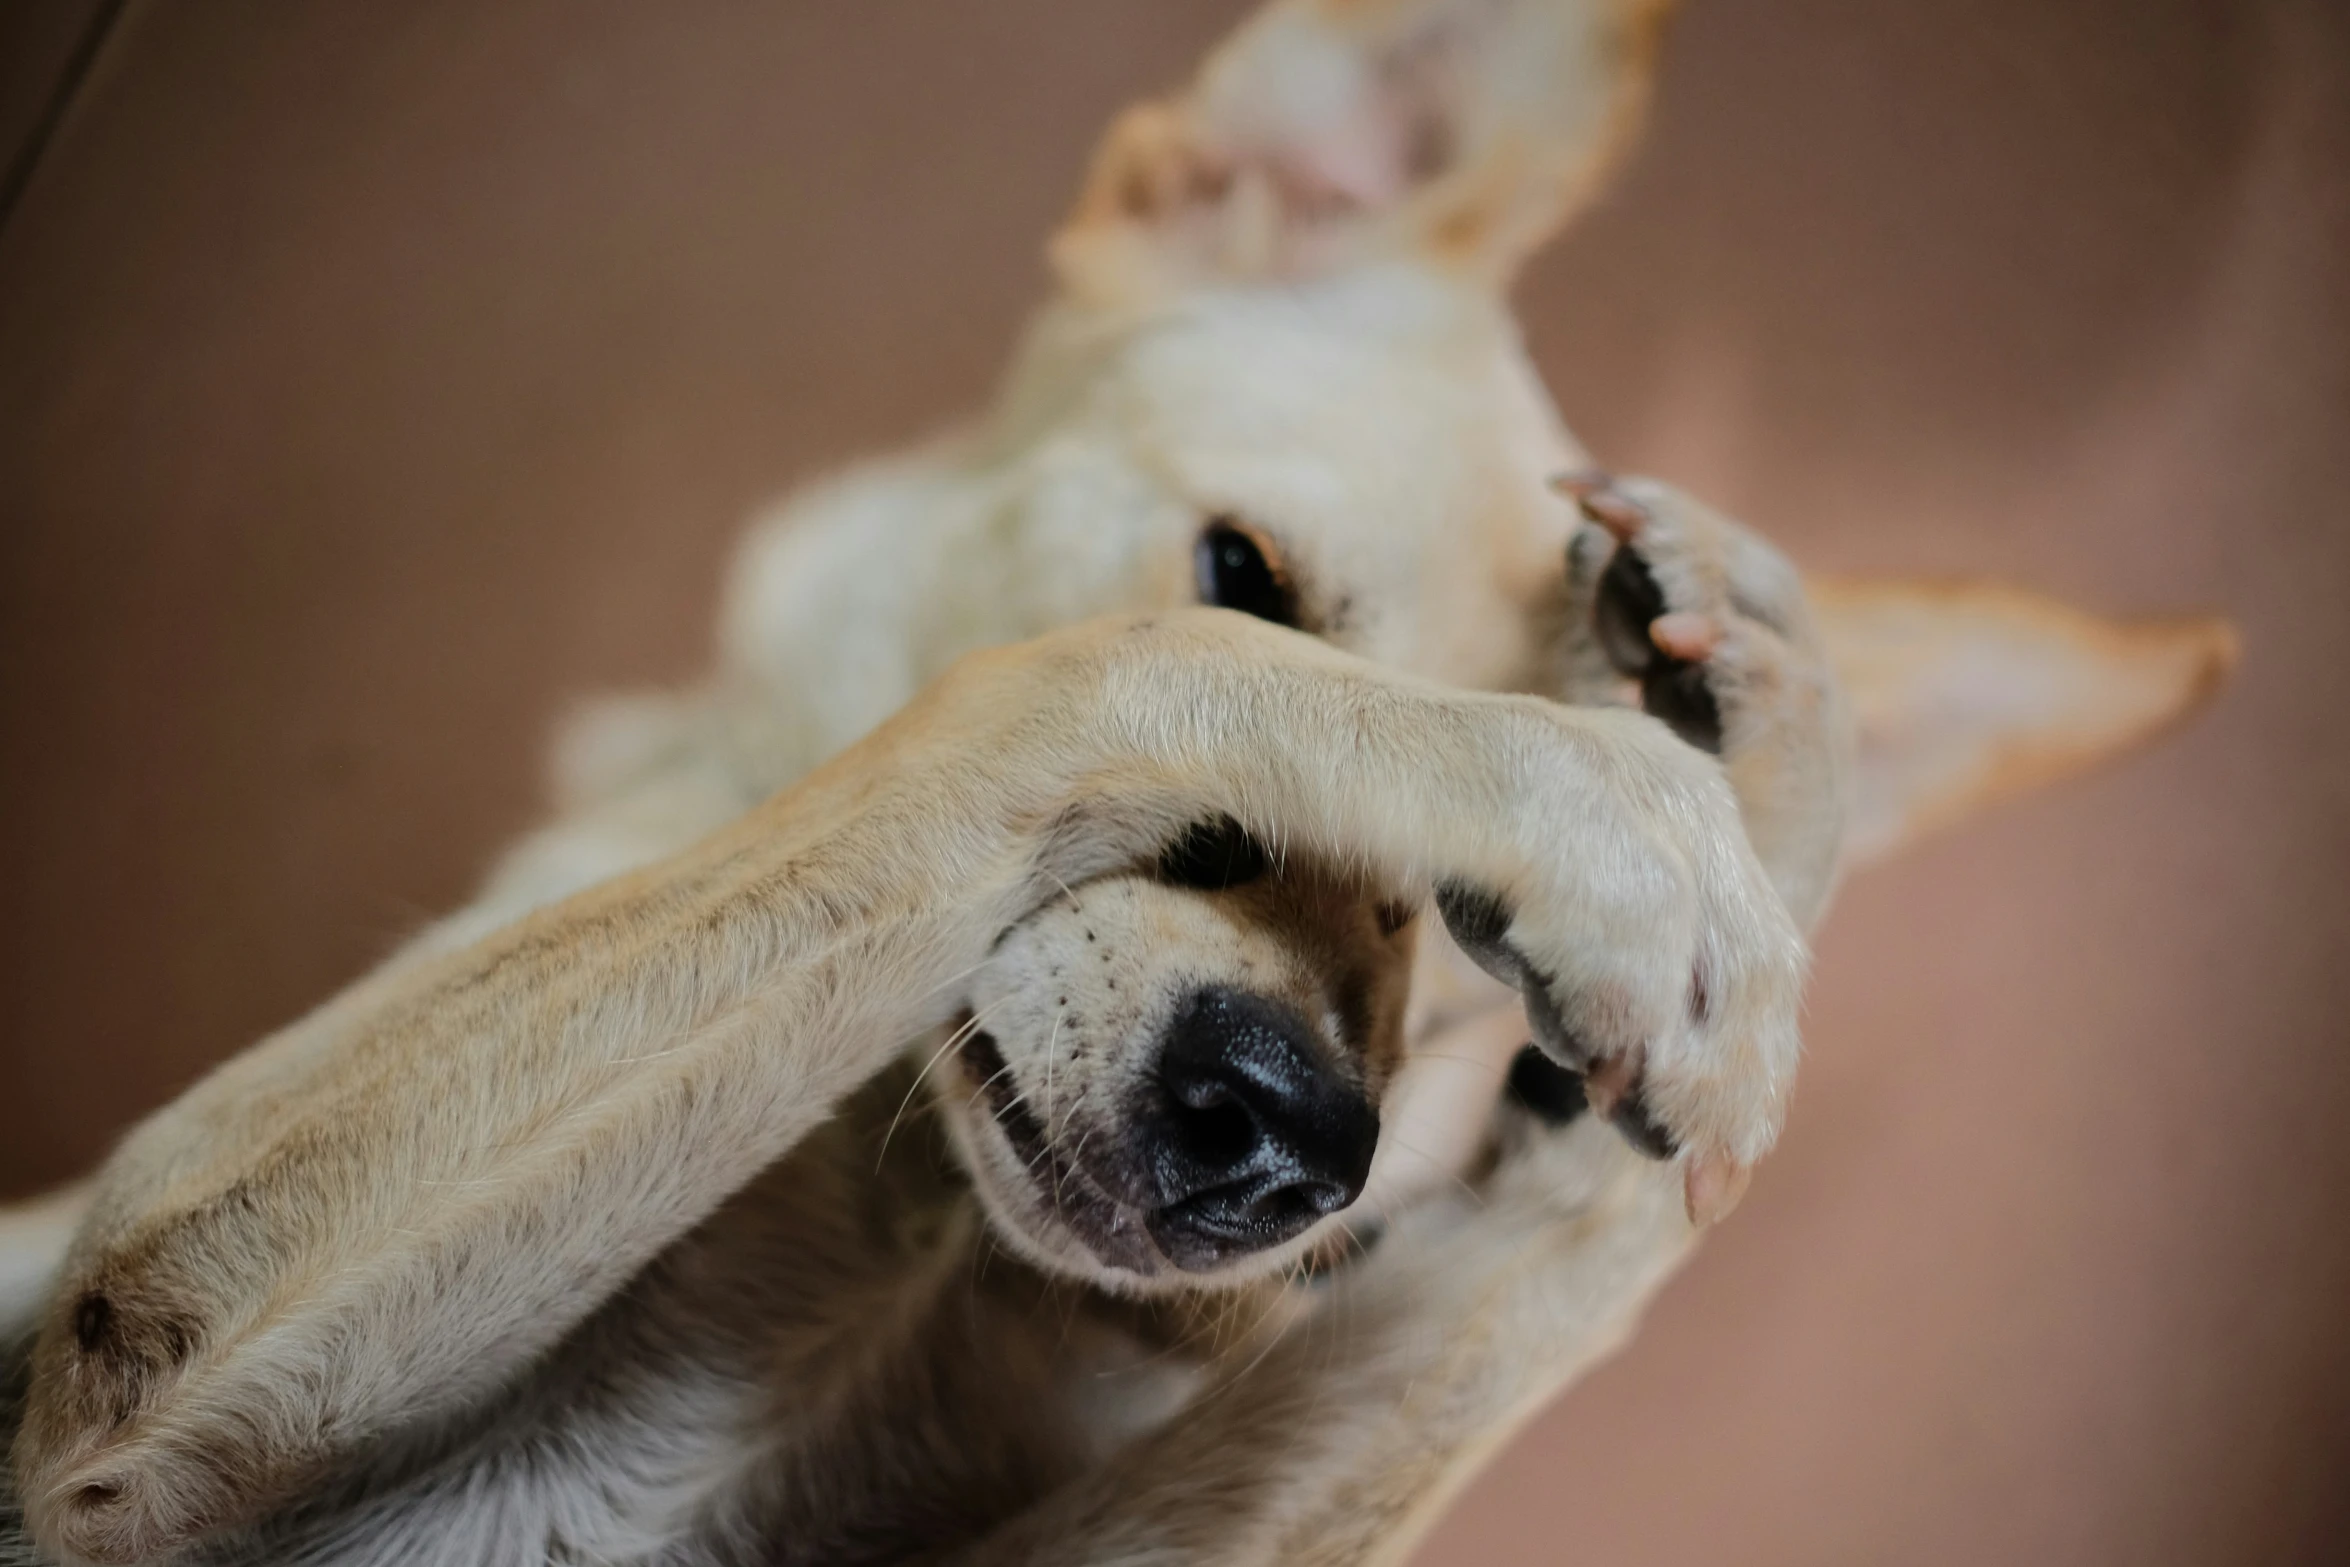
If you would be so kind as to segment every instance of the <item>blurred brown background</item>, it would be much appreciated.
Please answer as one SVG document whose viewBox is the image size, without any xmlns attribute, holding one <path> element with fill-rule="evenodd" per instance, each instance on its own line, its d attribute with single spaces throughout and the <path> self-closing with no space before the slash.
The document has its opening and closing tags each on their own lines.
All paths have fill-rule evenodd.
<svg viewBox="0 0 2350 1567">
<path fill-rule="evenodd" d="M 1430 1553 L 1439 1563 L 2319 1563 L 2350 1554 L 2350 527 L 2350 8 L 2328 0 L 1694 0 L 1676 39 L 1655 132 L 1613 201 L 1540 264 L 1523 293 L 1529 329 L 1570 417 L 1602 457 L 1705 489 L 1823 568 L 2006 575 L 2113 612 L 2215 606 L 2241 619 L 2250 652 L 2235 688 L 2192 730 L 2122 768 L 2007 809 L 1850 886 L 1822 941 L 1807 1079 L 1791 1134 L 1746 1209 L 1672 1289 L 1633 1348 L 1552 1414 L 1464 1501 Z M 10 2 L 0 10 L 0 156 L 44 148 L 0 235 L 0 1193 L 68 1176 L 206 1064 L 318 999 L 467 887 L 492 847 L 531 819 L 545 726 L 571 694 L 694 673 L 728 540 L 762 497 L 849 454 L 910 436 L 980 398 L 1041 275 L 1036 255 L 1099 125 L 1130 94 L 1170 82 L 1239 12 L 1238 0 L 804 0 Z"/>
</svg>

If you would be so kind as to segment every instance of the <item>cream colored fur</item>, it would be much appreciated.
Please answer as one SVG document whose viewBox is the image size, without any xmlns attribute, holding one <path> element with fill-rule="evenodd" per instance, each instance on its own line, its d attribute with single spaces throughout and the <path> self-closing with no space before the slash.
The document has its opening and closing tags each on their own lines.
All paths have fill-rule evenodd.
<svg viewBox="0 0 2350 1567">
<path fill-rule="evenodd" d="M 1662 7 L 1632 0 L 1285 0 L 1227 45 L 1191 92 L 1120 120 L 1053 255 L 1061 278 L 989 415 L 961 434 L 796 497 L 746 542 L 706 686 L 600 708 L 561 748 L 556 822 L 511 851 L 480 897 L 353 988 L 224 1067 L 134 1133 L 102 1174 L 62 1264 L 54 1219 L 0 1230 L 17 1297 L 45 1302 L 13 1470 L 32 1538 L 56 1559 L 115 1562 L 1358 1561 L 1393 1559 L 1515 1424 L 1610 1346 L 1777 1135 L 1792 1081 L 1803 946 L 1846 849 L 1848 803 L 1872 853 L 1990 791 L 2085 761 L 2175 716 L 2225 667 L 2224 629 L 2119 632 L 2007 592 L 1842 588 L 1819 599 L 1756 537 L 1661 484 L 1612 488 L 1722 710 L 1718 763 L 1637 711 L 1591 633 L 1600 570 L 1619 546 L 1552 483 L 1584 461 L 1525 359 L 1502 294 L 1514 264 L 1588 192 L 1644 101 Z M 1205 1276 L 1116 1244 L 1117 1194 L 1069 1199 L 1176 994 L 1205 976 L 1287 996 L 1380 1093 L 1384 1135 L 1365 1196 L 1290 1243 Z M 1645 1162 L 1597 1115 L 1558 1128 L 1499 1099 L 1499 1076 L 1530 1024 L 1546 1045 L 1671 1135 L 1675 1160 Z M 1219 518 L 1263 540 L 1294 590 L 1302 635 L 1194 604 L 1194 543 Z M 1228 814 L 1281 854 L 1282 871 L 1257 901 L 1164 887 L 1150 867 L 1184 828 Z M 1053 1184 L 1018 1159 L 961 1056 L 984 1028 L 1057 1150 Z M 1385 915 L 1446 886 L 1497 898 L 1507 930 L 1464 933 L 1524 995 L 1477 972 L 1426 915 L 1392 936 Z M 1352 1026 L 1329 977 L 1352 963 L 1373 1000 Z"/>
</svg>

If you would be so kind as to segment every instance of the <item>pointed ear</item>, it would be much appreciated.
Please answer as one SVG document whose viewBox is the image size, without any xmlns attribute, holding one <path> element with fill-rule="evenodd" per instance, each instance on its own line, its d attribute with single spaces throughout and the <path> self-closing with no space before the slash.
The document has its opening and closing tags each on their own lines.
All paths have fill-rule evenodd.
<svg viewBox="0 0 2350 1567">
<path fill-rule="evenodd" d="M 1052 246 L 1054 265 L 1071 292 L 1093 303 L 1132 303 L 1204 283 L 1308 278 L 1366 262 L 1405 256 L 1502 285 L 1526 255 L 1595 189 L 1645 107 L 1664 20 L 1678 0 L 1276 0 L 1217 50 L 1184 94 L 1130 108 L 1108 131 L 1075 212 Z"/>
<path fill-rule="evenodd" d="M 1909 839 L 2009 795 L 2061 778 L 2148 739 L 2184 718 L 2214 694 L 2238 658 L 2233 627 L 2214 619 L 2114 623 L 2004 585 L 1816 582 L 1809 584 L 1823 639 L 1850 699 L 1858 731 L 1856 786 L 1846 853 L 1854 862 L 1877 858 Z"/>
</svg>

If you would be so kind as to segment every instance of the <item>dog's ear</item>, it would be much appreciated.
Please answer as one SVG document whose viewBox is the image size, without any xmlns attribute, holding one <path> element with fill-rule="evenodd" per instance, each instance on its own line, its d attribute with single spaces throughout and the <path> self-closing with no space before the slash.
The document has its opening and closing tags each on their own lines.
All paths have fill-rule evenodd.
<svg viewBox="0 0 2350 1567">
<path fill-rule="evenodd" d="M 1366 262 L 1405 257 L 1497 285 L 1594 189 L 1635 126 L 1647 98 L 1664 19 L 1678 0 L 1277 0 L 1227 41 L 1183 94 L 1130 108 L 1108 131 L 1076 209 L 1051 251 L 1065 287 L 1097 303 L 1145 302 L 1191 285 L 1308 278 Z"/>
<path fill-rule="evenodd" d="M 2158 733 L 2195 710 L 2216 691 L 2237 658 L 2237 638 L 2227 622 L 2211 619 L 2111 622 L 2004 585 L 1830 582 L 1810 583 L 1822 634 L 1851 701 L 1858 732 L 1856 784 L 1847 853 L 1856 862 L 1879 857 L 1905 841 L 1992 802 L 2075 772 Z"/>
</svg>

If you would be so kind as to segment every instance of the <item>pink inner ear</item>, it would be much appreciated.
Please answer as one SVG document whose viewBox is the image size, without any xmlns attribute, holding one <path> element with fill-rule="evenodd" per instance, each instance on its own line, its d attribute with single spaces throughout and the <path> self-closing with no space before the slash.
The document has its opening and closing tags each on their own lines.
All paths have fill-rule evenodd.
<svg viewBox="0 0 2350 1567">
<path fill-rule="evenodd" d="M 1405 118 L 1383 93 L 1360 100 L 1344 118 L 1279 156 L 1287 175 L 1301 183 L 1334 194 L 1355 207 L 1376 208 L 1393 204 L 1405 194 L 1409 180 Z"/>
<path fill-rule="evenodd" d="M 1242 162 L 1267 169 L 1282 192 L 1307 209 L 1375 210 L 1397 204 L 1416 182 L 1439 170 L 1450 150 L 1441 111 L 1442 51 L 1427 40 L 1380 58 L 1366 58 L 1353 41 L 1299 28 L 1263 38 L 1247 58 L 1234 61 L 1212 86 L 1203 110 L 1211 136 Z"/>
</svg>

